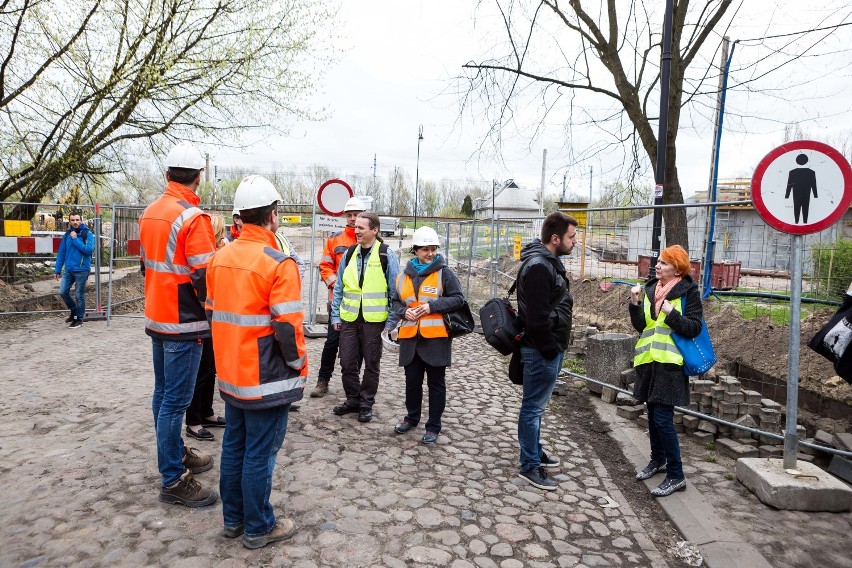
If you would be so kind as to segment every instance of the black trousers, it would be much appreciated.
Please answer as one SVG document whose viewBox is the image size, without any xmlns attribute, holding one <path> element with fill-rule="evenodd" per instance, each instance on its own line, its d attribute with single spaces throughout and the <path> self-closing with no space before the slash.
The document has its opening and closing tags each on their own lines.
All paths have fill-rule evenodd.
<svg viewBox="0 0 852 568">
<path fill-rule="evenodd" d="M 404 367 L 406 383 L 406 421 L 416 424 L 420 422 L 423 393 L 423 383 L 424 373 L 426 376 L 429 395 L 428 404 L 429 409 L 426 430 L 435 433 L 441 433 L 441 418 L 446 405 L 446 385 L 445 380 L 446 366 L 436 367 L 427 364 L 415 353 L 413 361 Z"/>
<path fill-rule="evenodd" d="M 340 343 L 340 332 L 334 329 L 329 321 L 327 333 L 327 337 L 322 350 L 320 366 L 318 373 L 318 381 L 329 382 L 334 369 Z"/>
<path fill-rule="evenodd" d="M 212 404 L 214 393 L 216 370 L 212 338 L 202 339 L 203 343 L 201 360 L 197 376 L 192 400 L 186 412 L 186 425 L 195 426 L 202 424 L 202 419 L 214 415 Z"/>
<path fill-rule="evenodd" d="M 343 322 L 340 332 L 340 354 L 342 374 L 342 381 L 348 406 L 369 409 L 373 406 L 379 383 L 380 364 L 382 353 L 381 333 L 384 329 L 384 322 L 375 323 L 357 322 Z M 362 360 L 364 365 L 363 382 L 359 377 Z"/>
</svg>

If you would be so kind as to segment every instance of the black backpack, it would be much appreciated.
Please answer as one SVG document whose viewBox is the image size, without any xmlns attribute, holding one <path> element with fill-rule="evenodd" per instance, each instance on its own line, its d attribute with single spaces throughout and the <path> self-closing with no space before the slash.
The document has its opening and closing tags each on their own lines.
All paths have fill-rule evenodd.
<svg viewBox="0 0 852 568">
<path fill-rule="evenodd" d="M 505 298 L 494 298 L 487 301 L 479 312 L 481 325 L 485 341 L 503 355 L 510 355 L 516 350 L 523 336 L 523 330 L 516 311 L 509 299 Z M 507 296 L 512 294 L 516 287 L 517 281 L 509 289 Z"/>
</svg>

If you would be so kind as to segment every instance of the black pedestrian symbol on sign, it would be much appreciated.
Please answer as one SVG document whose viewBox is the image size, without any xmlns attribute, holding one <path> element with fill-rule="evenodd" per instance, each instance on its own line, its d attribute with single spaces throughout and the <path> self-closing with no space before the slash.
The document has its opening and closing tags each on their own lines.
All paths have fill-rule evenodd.
<svg viewBox="0 0 852 568">
<path fill-rule="evenodd" d="M 818 198 L 815 172 L 811 168 L 801 167 L 793 169 L 789 173 L 785 195 L 785 199 L 789 199 L 792 189 L 795 224 L 799 224 L 800 214 L 801 214 L 803 224 L 807 224 L 811 190 L 815 199 Z M 799 154 L 796 158 L 796 163 L 802 166 L 808 163 L 808 157 L 804 154 Z"/>
</svg>

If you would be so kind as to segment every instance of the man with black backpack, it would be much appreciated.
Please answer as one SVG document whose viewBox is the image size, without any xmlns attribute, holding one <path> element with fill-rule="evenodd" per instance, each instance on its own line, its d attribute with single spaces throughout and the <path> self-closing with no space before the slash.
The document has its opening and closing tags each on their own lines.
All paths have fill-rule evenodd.
<svg viewBox="0 0 852 568">
<path fill-rule="evenodd" d="M 355 235 L 358 243 L 349 247 L 341 261 L 334 289 L 330 318 L 333 328 L 340 333 L 340 352 L 342 381 L 347 400 L 333 408 L 333 413 L 339 416 L 357 412 L 359 422 L 369 422 L 372 418 L 372 409 L 379 382 L 380 363 L 383 349 L 381 334 L 385 329 L 393 330 L 399 318 L 390 308 L 390 292 L 394 289 L 399 270 L 399 261 L 393 251 L 378 238 L 380 223 L 378 216 L 371 212 L 361 212 L 355 220 Z M 364 370 L 363 381 L 358 378 L 362 360 Z"/>
<path fill-rule="evenodd" d="M 525 331 L 520 343 L 520 357 L 523 367 L 523 396 L 518 419 L 518 437 L 520 449 L 520 476 L 539 489 L 555 490 L 558 484 L 547 476 L 546 469 L 560 466 L 559 459 L 547 456 L 540 443 L 540 435 L 542 416 L 551 397 L 569 339 L 571 329 L 573 303 L 564 266 L 559 257 L 570 254 L 576 242 L 577 219 L 560 212 L 554 212 L 546 217 L 542 224 L 541 237 L 525 245 L 521 252 L 521 265 L 517 280 L 518 316 Z"/>
</svg>

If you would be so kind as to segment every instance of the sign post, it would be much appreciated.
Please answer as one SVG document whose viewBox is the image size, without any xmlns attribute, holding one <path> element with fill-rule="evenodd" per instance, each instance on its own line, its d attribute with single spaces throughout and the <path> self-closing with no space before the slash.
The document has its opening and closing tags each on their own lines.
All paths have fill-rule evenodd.
<svg viewBox="0 0 852 568">
<path fill-rule="evenodd" d="M 315 242 L 317 230 L 328 230 L 335 226 L 329 223 L 329 219 L 343 215 L 346 201 L 354 195 L 352 188 L 344 180 L 332 179 L 325 182 L 319 187 L 312 208 L 312 219 L 309 294 L 309 309 L 310 313 L 309 322 L 313 326 L 316 321 L 316 306 L 318 298 L 315 293 L 316 285 L 314 278 L 318 269 L 315 263 Z M 330 217 L 324 217 L 322 227 L 319 221 L 317 211 L 317 205 Z"/>
<path fill-rule="evenodd" d="M 803 235 L 818 232 L 829 227 L 843 216 L 852 202 L 852 167 L 837 150 L 820 142 L 801 140 L 787 143 L 773 150 L 757 166 L 752 181 L 752 196 L 755 208 L 763 220 L 775 229 L 792 235 L 790 324 L 789 331 L 786 415 L 783 466 L 785 470 L 795 470 L 798 444 L 797 423 L 798 390 L 800 347 L 800 316 L 803 263 Z"/>
</svg>

